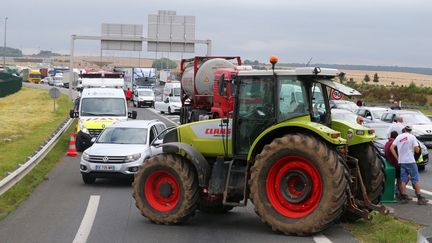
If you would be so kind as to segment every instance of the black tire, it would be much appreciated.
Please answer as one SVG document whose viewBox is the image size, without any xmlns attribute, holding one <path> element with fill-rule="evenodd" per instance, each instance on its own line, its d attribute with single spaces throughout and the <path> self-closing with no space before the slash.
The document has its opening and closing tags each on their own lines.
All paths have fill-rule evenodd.
<svg viewBox="0 0 432 243">
<path fill-rule="evenodd" d="M 82 152 L 87 148 L 84 143 L 84 142 L 81 138 L 80 136 L 76 136 L 76 149 L 78 152 Z"/>
<path fill-rule="evenodd" d="M 425 165 L 418 165 L 418 170 L 420 171 L 424 171 L 425 169 Z"/>
<path fill-rule="evenodd" d="M 172 108 L 168 107 L 168 114 L 171 115 L 172 114 L 171 109 Z"/>
<path fill-rule="evenodd" d="M 136 105 L 134 101 L 133 103 L 133 107 L 136 107 Z"/>
<path fill-rule="evenodd" d="M 215 200 L 208 200 L 207 198 L 203 197 L 199 199 L 198 205 L 198 209 L 203 212 L 207 213 L 216 214 L 221 214 L 226 213 L 233 209 L 233 206 L 223 205 L 222 200 L 222 198 Z"/>
<path fill-rule="evenodd" d="M 135 176 L 133 184 L 133 196 L 136 201 L 136 206 L 141 212 L 143 216 L 158 224 L 175 224 L 183 222 L 193 215 L 197 206 L 199 196 L 198 187 L 198 180 L 194 168 L 184 159 L 177 155 L 167 154 L 160 154 L 144 161 L 144 162 Z M 155 190 L 153 182 L 158 179 L 163 178 L 166 182 L 166 178 L 156 176 L 162 173 L 176 182 L 169 184 L 169 192 L 164 191 L 171 194 L 164 196 L 162 190 L 168 190 L 162 187 L 164 183 L 159 183 L 160 187 Z M 161 198 L 169 198 L 174 195 L 178 196 L 178 200 L 174 203 L 170 204 L 165 203 L 155 200 L 154 193 Z M 148 193 L 149 190 L 153 193 Z"/>
<path fill-rule="evenodd" d="M 384 190 L 385 179 L 384 166 L 376 151 L 371 143 L 365 143 L 361 144 L 355 145 L 349 147 L 349 154 L 359 160 L 358 162 L 364 185 L 365 185 L 369 200 L 373 203 L 377 204 L 381 201 L 381 196 Z M 362 217 L 350 211 L 345 211 L 341 217 L 342 221 L 347 222 L 354 222 Z M 357 185 L 358 190 L 356 192 L 352 192 L 355 198 L 363 200 L 363 196 L 359 185 Z"/>
<path fill-rule="evenodd" d="M 96 180 L 96 177 L 92 176 L 93 175 L 85 174 L 83 172 L 82 176 L 83 182 L 86 184 L 94 184 Z"/>
<path fill-rule="evenodd" d="M 346 199 L 347 182 L 345 176 L 345 167 L 340 163 L 336 152 L 321 141 L 310 135 L 298 134 L 289 134 L 280 138 L 276 138 L 270 144 L 265 145 L 261 153 L 256 156 L 255 162 L 251 169 L 251 177 L 249 181 L 250 197 L 255 207 L 256 213 L 261 217 L 262 221 L 269 225 L 275 231 L 291 235 L 306 235 L 315 233 L 323 230 L 330 226 L 342 213 Z M 291 197 L 291 200 L 300 200 L 296 202 L 289 201 L 287 197 L 290 192 L 289 182 L 296 173 L 301 170 L 300 167 L 291 161 L 286 161 L 285 158 L 294 158 L 294 160 L 299 161 L 314 172 L 314 176 L 310 175 L 302 178 L 309 178 L 301 189 L 307 191 L 298 198 Z M 279 191 L 287 203 L 291 203 L 296 207 L 307 205 L 308 201 L 315 197 L 317 201 L 311 201 L 309 205 L 314 205 L 307 211 L 302 213 L 302 215 L 287 215 L 282 213 L 274 199 L 272 199 L 270 190 Z M 280 186 L 284 182 L 288 183 L 283 185 L 286 190 L 278 190 L 274 189 L 278 183 L 271 184 L 273 175 L 272 172 L 281 173 L 282 179 L 279 184 Z M 288 167 L 294 168 L 292 171 L 279 172 Z M 296 191 L 297 181 L 292 183 Z M 279 171 L 277 165 L 282 164 L 282 168 Z M 303 189 L 309 185 L 309 190 Z"/>
</svg>

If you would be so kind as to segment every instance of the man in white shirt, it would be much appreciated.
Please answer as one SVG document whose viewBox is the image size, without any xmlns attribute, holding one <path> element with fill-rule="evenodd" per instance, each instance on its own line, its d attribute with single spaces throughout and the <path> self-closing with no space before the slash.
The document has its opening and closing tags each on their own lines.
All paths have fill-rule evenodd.
<svg viewBox="0 0 432 243">
<path fill-rule="evenodd" d="M 390 125 L 388 130 L 387 133 L 387 138 L 390 138 L 390 135 L 392 131 L 396 131 L 398 134 L 402 134 L 403 133 L 402 130 L 406 127 L 402 124 L 403 122 L 403 118 L 401 116 L 397 116 L 395 119 L 395 122 L 394 122 Z"/>
<path fill-rule="evenodd" d="M 398 158 L 398 162 L 400 166 L 400 170 L 401 186 L 400 190 L 401 192 L 401 203 L 408 203 L 408 197 L 406 194 L 406 185 L 408 182 L 408 176 L 409 176 L 414 186 L 417 198 L 417 203 L 420 205 L 427 205 L 428 200 L 421 196 L 420 191 L 419 175 L 417 165 L 414 156 L 414 152 L 418 153 L 420 150 L 417 140 L 415 136 L 411 134 L 412 129 L 409 125 L 404 128 L 405 132 L 397 136 L 390 148 L 391 153 L 393 154 L 395 158 Z M 395 146 L 397 149 L 398 153 L 396 153 Z"/>
</svg>

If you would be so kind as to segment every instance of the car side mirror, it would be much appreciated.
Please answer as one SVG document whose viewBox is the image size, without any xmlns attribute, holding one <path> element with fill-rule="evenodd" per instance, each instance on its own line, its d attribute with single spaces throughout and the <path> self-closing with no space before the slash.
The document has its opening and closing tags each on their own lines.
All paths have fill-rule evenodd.
<svg viewBox="0 0 432 243">
<path fill-rule="evenodd" d="M 72 109 L 71 108 L 70 112 L 69 116 L 70 114 L 70 118 L 73 118 L 71 119 L 75 118 L 79 116 L 78 112 L 76 112 Z"/>
<path fill-rule="evenodd" d="M 135 119 L 137 118 L 137 111 L 133 111 L 128 113 L 128 118 Z"/>
<path fill-rule="evenodd" d="M 169 98 L 167 97 L 164 102 L 167 103 L 169 103 Z"/>
<path fill-rule="evenodd" d="M 171 93 L 170 92 L 169 97 L 172 97 L 174 95 Z"/>
<path fill-rule="evenodd" d="M 153 142 L 153 146 L 157 146 L 162 144 L 163 143 L 163 139 L 157 139 Z"/>
<path fill-rule="evenodd" d="M 91 143 L 95 143 L 97 138 L 96 137 L 92 137 L 91 139 Z"/>
</svg>

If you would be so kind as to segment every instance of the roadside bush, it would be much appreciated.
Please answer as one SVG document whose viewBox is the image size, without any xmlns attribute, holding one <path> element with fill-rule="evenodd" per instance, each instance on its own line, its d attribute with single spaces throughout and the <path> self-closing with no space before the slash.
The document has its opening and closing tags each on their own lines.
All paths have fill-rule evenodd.
<svg viewBox="0 0 432 243">
<path fill-rule="evenodd" d="M 22 85 L 22 80 L 18 77 L 11 75 L 7 73 L 0 73 L 0 98 L 3 97 L 4 97 L 19 91 L 21 89 Z"/>
</svg>

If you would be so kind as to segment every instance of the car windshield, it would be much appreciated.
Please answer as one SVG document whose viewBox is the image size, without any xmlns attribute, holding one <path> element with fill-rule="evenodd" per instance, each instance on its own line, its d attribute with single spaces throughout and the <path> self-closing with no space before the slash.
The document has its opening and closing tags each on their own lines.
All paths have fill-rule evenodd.
<svg viewBox="0 0 432 243">
<path fill-rule="evenodd" d="M 403 122 L 406 124 L 422 125 L 425 124 L 432 124 L 432 122 L 429 118 L 424 115 L 420 113 L 412 113 L 410 114 L 403 114 L 399 115 L 403 118 Z"/>
<path fill-rule="evenodd" d="M 387 111 L 384 110 L 375 110 L 371 111 L 374 117 L 379 119 L 382 115 L 382 114 Z"/>
<path fill-rule="evenodd" d="M 121 144 L 146 144 L 147 140 L 147 129 L 145 128 L 129 128 L 113 127 L 109 127 L 103 131 L 97 140 L 96 143 L 100 143 Z"/>
<path fill-rule="evenodd" d="M 353 114 L 355 113 L 345 112 L 332 112 L 332 119 L 342 120 L 354 123 L 356 123 L 357 115 Z"/>
<path fill-rule="evenodd" d="M 170 96 L 170 101 L 173 102 L 180 102 L 180 96 L 172 96 L 171 98 Z"/>
<path fill-rule="evenodd" d="M 180 96 L 180 88 L 173 88 L 173 96 Z"/>
<path fill-rule="evenodd" d="M 378 139 L 387 139 L 387 135 L 388 127 L 373 127 L 372 129 L 376 130 L 375 131 L 375 133 Z"/>
<path fill-rule="evenodd" d="M 151 91 L 148 90 L 144 91 L 139 91 L 139 96 L 153 96 L 153 92 Z"/>
<path fill-rule="evenodd" d="M 358 109 L 358 106 L 355 104 L 350 102 L 348 103 L 337 103 L 337 108 L 342 109 L 351 110 L 349 111 L 354 111 Z"/>
<path fill-rule="evenodd" d="M 126 109 L 125 100 L 120 98 L 83 98 L 81 103 L 81 116 L 126 116 Z"/>
</svg>

